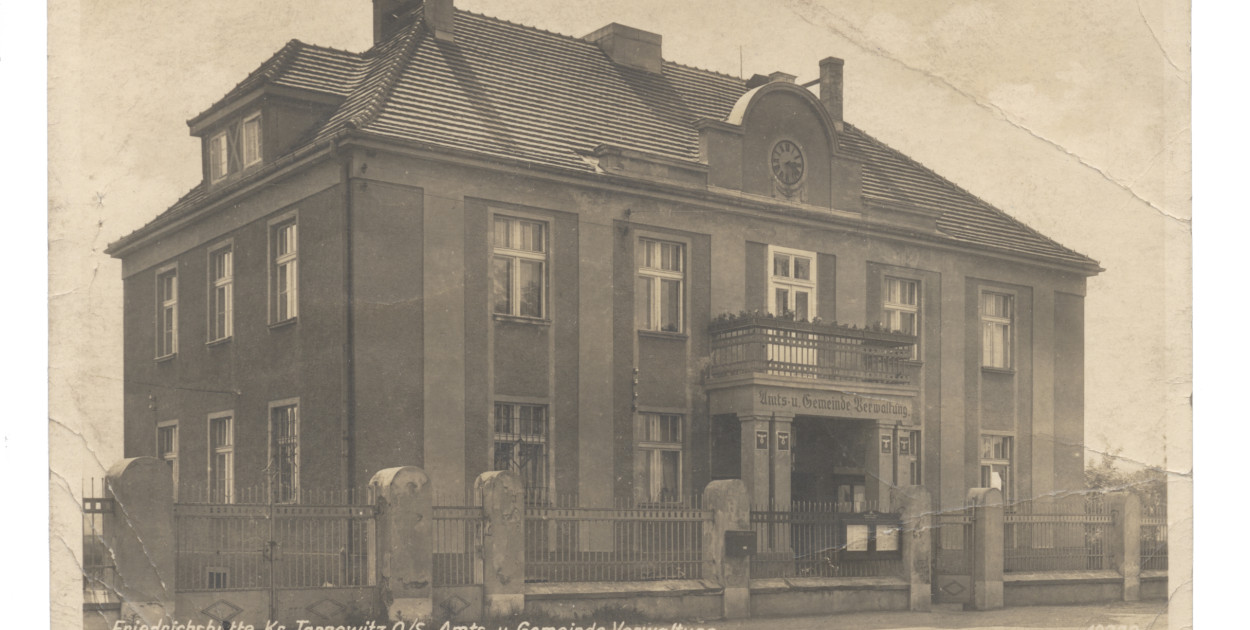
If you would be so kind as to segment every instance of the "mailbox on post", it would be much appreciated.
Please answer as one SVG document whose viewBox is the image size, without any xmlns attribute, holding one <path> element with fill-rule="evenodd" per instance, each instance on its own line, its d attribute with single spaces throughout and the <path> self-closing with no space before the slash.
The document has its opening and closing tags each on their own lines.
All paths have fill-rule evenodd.
<svg viewBox="0 0 1250 630">
<path fill-rule="evenodd" d="M 751 530 L 727 530 L 725 533 L 725 553 L 727 557 L 748 557 L 756 553 L 756 533 Z"/>
</svg>

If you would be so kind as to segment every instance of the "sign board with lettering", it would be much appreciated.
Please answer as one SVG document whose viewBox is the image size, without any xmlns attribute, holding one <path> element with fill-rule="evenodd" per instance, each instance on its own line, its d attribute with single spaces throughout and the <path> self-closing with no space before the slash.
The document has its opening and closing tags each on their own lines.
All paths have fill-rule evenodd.
<svg viewBox="0 0 1250 630">
<path fill-rule="evenodd" d="M 710 390 L 711 413 L 716 414 L 732 413 L 741 416 L 768 417 L 775 413 L 778 417 L 810 416 L 875 420 L 882 424 L 920 425 L 920 420 L 916 395 L 903 390 L 896 393 L 851 392 L 816 388 L 790 387 L 779 385 L 764 385 L 755 383 Z"/>
</svg>

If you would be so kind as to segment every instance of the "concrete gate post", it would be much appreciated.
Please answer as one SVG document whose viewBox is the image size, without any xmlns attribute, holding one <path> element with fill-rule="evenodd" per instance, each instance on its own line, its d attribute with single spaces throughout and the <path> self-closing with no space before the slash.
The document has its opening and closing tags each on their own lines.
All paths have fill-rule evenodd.
<svg viewBox="0 0 1250 630">
<path fill-rule="evenodd" d="M 1105 552 L 1110 562 L 1110 567 L 1118 572 L 1123 578 L 1123 601 L 1138 601 L 1140 597 L 1140 575 L 1141 571 L 1140 554 L 1141 512 L 1140 500 L 1136 495 L 1126 492 L 1115 492 L 1107 495 L 1106 501 L 1113 520 L 1107 531 L 1107 548 Z"/>
<path fill-rule="evenodd" d="M 933 502 L 930 493 L 923 486 L 905 486 L 892 489 L 892 504 L 901 508 L 902 529 L 900 536 L 903 558 L 904 576 L 910 583 L 909 611 L 930 611 L 932 602 L 932 562 Z"/>
<path fill-rule="evenodd" d="M 391 620 L 409 622 L 431 619 L 433 610 L 432 589 L 433 529 L 432 486 L 429 478 L 421 468 L 408 466 L 381 470 L 369 481 L 377 503 L 376 532 L 378 579 L 381 599 Z"/>
<path fill-rule="evenodd" d="M 523 613 L 525 606 L 524 584 L 525 576 L 524 498 L 522 481 L 514 471 L 493 471 L 484 473 L 475 480 L 474 490 L 477 501 L 482 507 L 486 519 L 481 552 L 483 566 L 484 606 L 486 618 L 498 618 Z"/>
<path fill-rule="evenodd" d="M 1000 609 L 1004 606 L 1003 575 L 1004 551 L 1004 510 L 1001 490 L 992 488 L 972 488 L 967 495 L 967 505 L 972 508 L 974 523 L 972 565 L 972 608 L 976 610 Z"/>
<path fill-rule="evenodd" d="M 749 583 L 750 557 L 744 554 L 726 554 L 725 532 L 732 530 L 744 531 L 750 529 L 750 497 L 746 485 L 740 480 L 718 480 L 710 482 L 703 493 L 704 508 L 713 511 L 713 519 L 710 527 L 704 536 L 704 578 L 718 583 L 723 588 L 723 617 L 727 619 L 750 617 L 750 602 Z"/>
<path fill-rule="evenodd" d="M 173 505 L 173 485 L 171 469 L 164 461 L 151 457 L 122 459 L 107 471 L 107 485 L 114 501 L 111 512 L 106 512 L 103 519 L 103 537 L 115 563 L 117 594 L 121 603 L 120 618 L 135 620 L 154 627 L 175 615 L 174 606 L 175 543 Z"/>
</svg>

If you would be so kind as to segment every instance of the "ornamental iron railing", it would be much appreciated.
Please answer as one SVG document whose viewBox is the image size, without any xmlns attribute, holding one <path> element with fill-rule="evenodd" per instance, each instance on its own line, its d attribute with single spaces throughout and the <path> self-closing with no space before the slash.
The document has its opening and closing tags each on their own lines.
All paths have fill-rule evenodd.
<svg viewBox="0 0 1250 630">
<path fill-rule="evenodd" d="M 711 326 L 711 361 L 708 377 L 715 379 L 751 374 L 762 374 L 809 379 L 896 384 L 908 384 L 912 381 L 907 367 L 916 337 L 898 333 L 864 330 L 768 317 L 744 317 L 732 320 L 716 321 Z"/>
</svg>

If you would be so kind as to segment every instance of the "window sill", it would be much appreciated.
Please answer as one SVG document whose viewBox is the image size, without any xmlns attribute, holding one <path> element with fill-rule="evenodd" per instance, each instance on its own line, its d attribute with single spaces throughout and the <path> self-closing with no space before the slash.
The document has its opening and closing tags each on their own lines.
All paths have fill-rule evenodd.
<svg viewBox="0 0 1250 630">
<path fill-rule="evenodd" d="M 208 341 L 205 345 L 208 347 L 220 346 L 232 341 L 233 337 L 231 336 L 225 337 Z"/>
<path fill-rule="evenodd" d="M 1017 371 L 1013 368 L 1005 368 L 986 366 L 981 366 L 981 371 L 984 373 L 989 373 L 1009 375 L 1014 375 Z"/>
<path fill-rule="evenodd" d="M 292 326 L 298 322 L 298 317 L 293 317 L 277 322 L 272 323 L 267 327 L 271 330 L 274 330 Z"/>
<path fill-rule="evenodd" d="M 918 359 L 905 359 L 903 362 L 904 365 L 910 367 L 923 367 L 925 361 Z"/>
<path fill-rule="evenodd" d="M 177 356 L 176 352 L 154 358 L 154 362 L 158 363 L 162 363 L 172 361 Z"/>
<path fill-rule="evenodd" d="M 689 335 L 679 332 L 644 330 L 641 329 L 637 331 L 640 337 L 650 337 L 659 339 L 678 340 L 684 341 L 689 339 Z"/>
<path fill-rule="evenodd" d="M 551 319 L 509 315 L 497 313 L 492 313 L 494 320 L 498 322 L 506 322 L 525 325 L 540 326 L 550 326 L 552 323 Z"/>
</svg>

